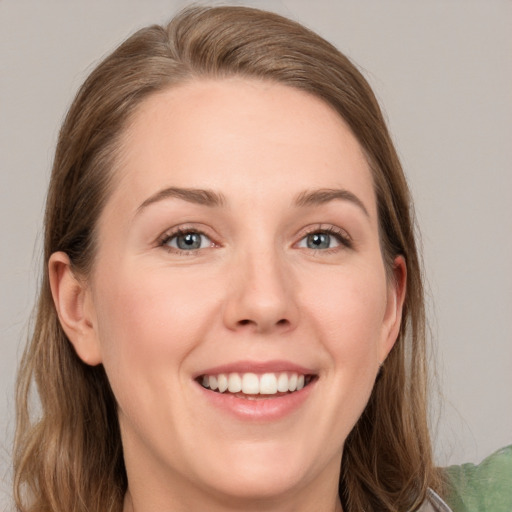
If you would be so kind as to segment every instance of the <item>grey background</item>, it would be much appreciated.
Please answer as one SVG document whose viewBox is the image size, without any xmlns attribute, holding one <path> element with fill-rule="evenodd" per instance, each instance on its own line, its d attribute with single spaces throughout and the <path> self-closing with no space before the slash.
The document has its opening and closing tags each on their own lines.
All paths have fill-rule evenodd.
<svg viewBox="0 0 512 512">
<path fill-rule="evenodd" d="M 230 2 L 262 7 L 288 15 L 321 33 L 360 65 L 382 103 L 415 197 L 429 291 L 429 305 L 434 355 L 438 363 L 440 395 L 433 394 L 433 427 L 437 460 L 440 465 L 479 460 L 501 446 L 512 443 L 512 31 L 512 1 L 500 0 L 452 0 L 413 2 L 405 0 L 344 1 L 270 0 L 264 1 Z M 0 450 L 0 506 L 9 501 L 9 456 L 14 420 L 13 385 L 16 363 L 28 331 L 27 322 L 34 300 L 41 261 L 41 223 L 45 191 L 60 122 L 75 92 L 94 63 L 136 29 L 153 22 L 165 22 L 187 2 L 167 0 L 0 0 Z"/>
</svg>

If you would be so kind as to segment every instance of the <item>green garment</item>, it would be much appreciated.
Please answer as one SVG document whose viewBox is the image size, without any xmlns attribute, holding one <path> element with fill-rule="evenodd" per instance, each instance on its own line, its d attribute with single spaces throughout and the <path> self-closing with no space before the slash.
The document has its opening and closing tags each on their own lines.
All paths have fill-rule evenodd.
<svg viewBox="0 0 512 512">
<path fill-rule="evenodd" d="M 478 465 L 470 464 L 464 464 L 460 466 L 451 466 L 445 469 L 449 484 L 448 491 L 445 495 L 445 500 L 454 512 L 512 512 L 512 445 L 500 450 L 489 456 Z"/>
</svg>

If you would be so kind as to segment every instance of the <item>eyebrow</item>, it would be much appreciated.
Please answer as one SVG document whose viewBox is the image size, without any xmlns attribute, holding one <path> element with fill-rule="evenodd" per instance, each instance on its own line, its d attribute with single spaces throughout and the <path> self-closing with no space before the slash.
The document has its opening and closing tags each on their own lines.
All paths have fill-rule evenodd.
<svg viewBox="0 0 512 512">
<path fill-rule="evenodd" d="M 209 207 L 218 207 L 225 206 L 226 200 L 223 194 L 215 192 L 211 190 L 192 188 L 168 187 L 157 192 L 145 200 L 137 209 L 137 213 L 139 213 L 150 205 L 163 200 L 171 198 L 177 198 L 189 202 Z M 304 207 L 320 205 L 336 200 L 348 201 L 358 206 L 369 218 L 369 214 L 364 204 L 356 195 L 345 189 L 327 189 L 307 190 L 300 193 L 296 197 L 294 203 L 296 207 Z"/>
<path fill-rule="evenodd" d="M 191 188 L 169 187 L 159 191 L 148 198 L 137 208 L 137 213 L 139 213 L 150 205 L 169 198 L 177 198 L 188 202 L 211 207 L 215 207 L 224 206 L 226 201 L 223 195 L 210 190 Z"/>
<path fill-rule="evenodd" d="M 369 217 L 368 211 L 364 204 L 356 195 L 349 191 L 344 189 L 317 189 L 319 190 L 305 191 L 301 192 L 295 199 L 295 205 L 299 207 L 315 206 L 327 203 L 334 200 L 339 200 L 348 201 L 354 204 L 362 210 L 367 217 Z"/>
</svg>

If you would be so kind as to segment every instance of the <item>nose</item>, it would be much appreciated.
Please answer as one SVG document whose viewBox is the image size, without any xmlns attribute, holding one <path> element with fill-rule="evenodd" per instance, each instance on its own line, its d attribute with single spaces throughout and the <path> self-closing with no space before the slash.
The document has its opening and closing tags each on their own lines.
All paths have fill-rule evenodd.
<svg viewBox="0 0 512 512">
<path fill-rule="evenodd" d="M 256 333 L 263 333 L 286 332 L 294 329 L 298 322 L 299 316 L 299 311 L 296 294 L 296 287 L 291 270 L 287 264 L 284 257 L 269 251 L 258 251 L 256 252 L 247 252 L 237 258 L 234 267 L 230 271 L 228 294 L 224 310 L 224 323 L 231 330 L 249 330 Z"/>
</svg>

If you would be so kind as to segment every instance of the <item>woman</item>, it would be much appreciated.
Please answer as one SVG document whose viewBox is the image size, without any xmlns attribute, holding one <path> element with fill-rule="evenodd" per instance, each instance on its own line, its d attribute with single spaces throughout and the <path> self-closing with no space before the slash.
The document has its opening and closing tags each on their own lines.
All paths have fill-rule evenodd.
<svg viewBox="0 0 512 512">
<path fill-rule="evenodd" d="M 187 9 L 166 27 L 153 26 L 136 33 L 95 69 L 78 93 L 61 130 L 47 201 L 44 274 L 34 335 L 22 362 L 18 390 L 19 416 L 16 445 L 15 492 L 19 510 L 57 511 L 224 510 L 448 510 L 439 497 L 443 480 L 433 466 L 426 416 L 426 377 L 423 292 L 406 181 L 374 95 L 357 69 L 329 43 L 296 23 L 260 10 L 232 8 Z M 42 405 L 41 417 L 30 419 L 27 393 L 35 380 Z"/>
</svg>

